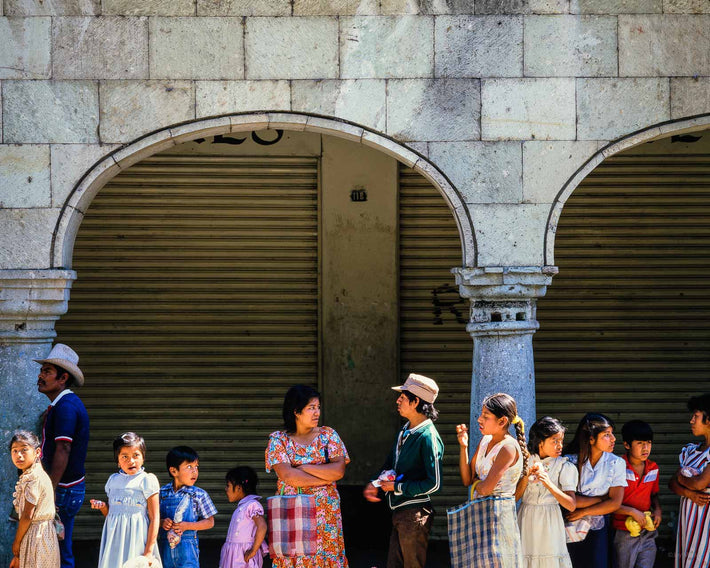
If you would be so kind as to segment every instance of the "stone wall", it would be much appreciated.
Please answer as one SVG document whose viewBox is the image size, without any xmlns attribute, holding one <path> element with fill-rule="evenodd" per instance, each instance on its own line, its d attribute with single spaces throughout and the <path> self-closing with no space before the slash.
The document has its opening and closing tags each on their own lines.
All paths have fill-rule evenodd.
<svg viewBox="0 0 710 568">
<path fill-rule="evenodd" d="M 478 266 L 537 266 L 546 263 L 544 238 L 552 203 L 569 177 L 608 142 L 655 124 L 710 112 L 710 10 L 706 2 L 687 0 L 380 0 L 101 0 L 5 0 L 0 25 L 0 76 L 2 95 L 0 170 L 0 268 L 49 268 L 49 248 L 59 211 L 76 182 L 97 159 L 151 131 L 210 116 L 270 110 L 321 114 L 352 121 L 410 146 L 439 167 L 463 195 L 476 228 Z"/>
</svg>

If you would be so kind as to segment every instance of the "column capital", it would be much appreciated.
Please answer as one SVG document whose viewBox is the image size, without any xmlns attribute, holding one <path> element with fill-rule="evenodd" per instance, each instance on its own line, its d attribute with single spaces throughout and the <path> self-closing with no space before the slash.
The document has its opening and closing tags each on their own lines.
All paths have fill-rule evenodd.
<svg viewBox="0 0 710 568">
<path fill-rule="evenodd" d="M 556 266 L 544 267 L 507 267 L 455 268 L 451 270 L 455 276 L 460 295 L 471 300 L 471 315 L 467 330 L 473 337 L 533 334 L 539 327 L 536 317 L 536 299 L 545 295 L 547 286 L 551 284 L 552 278 L 558 271 Z"/>
<path fill-rule="evenodd" d="M 43 269 L 35 270 L 0 270 L 0 343 L 49 343 L 56 335 L 54 328 L 55 321 L 67 311 L 71 284 L 76 278 L 76 273 L 71 270 Z"/>
</svg>

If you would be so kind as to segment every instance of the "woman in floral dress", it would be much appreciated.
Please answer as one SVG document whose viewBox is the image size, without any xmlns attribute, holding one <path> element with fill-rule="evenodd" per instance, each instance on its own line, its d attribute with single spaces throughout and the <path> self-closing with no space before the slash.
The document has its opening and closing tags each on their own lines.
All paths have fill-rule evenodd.
<svg viewBox="0 0 710 568">
<path fill-rule="evenodd" d="M 294 385 L 286 394 L 283 407 L 284 430 L 271 433 L 266 451 L 266 472 L 274 470 L 278 477 L 277 494 L 292 495 L 299 493 L 315 495 L 317 524 L 317 552 L 314 556 L 280 557 L 273 559 L 273 568 L 345 568 L 349 565 L 345 555 L 340 506 L 340 499 L 335 482 L 343 477 L 346 464 L 350 461 L 346 448 L 335 430 L 325 426 L 318 426 L 320 415 L 320 395 L 316 390 L 304 385 Z"/>
</svg>

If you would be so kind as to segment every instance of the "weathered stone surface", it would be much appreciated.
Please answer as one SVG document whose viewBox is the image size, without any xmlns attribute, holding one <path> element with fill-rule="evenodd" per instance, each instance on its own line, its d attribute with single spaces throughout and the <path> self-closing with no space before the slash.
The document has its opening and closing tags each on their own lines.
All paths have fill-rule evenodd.
<svg viewBox="0 0 710 568">
<path fill-rule="evenodd" d="M 271 110 L 290 110 L 290 89 L 288 81 L 266 81 L 197 81 L 196 86 L 197 117 L 213 116 L 237 112 Z"/>
<path fill-rule="evenodd" d="M 348 80 L 342 81 L 327 80 L 323 81 L 292 81 L 292 100 L 293 110 L 326 115 L 346 119 L 379 131 L 384 131 L 386 126 L 386 82 L 382 80 Z"/>
<path fill-rule="evenodd" d="M 0 79 L 45 79 L 50 77 L 51 69 L 51 18 L 14 18 L 0 17 L 0 44 Z"/>
<path fill-rule="evenodd" d="M 598 148 L 597 142 L 591 141 L 525 141 L 523 145 L 523 202 L 528 203 L 552 203 L 557 195 L 568 180 L 585 162 L 597 152 Z"/>
<path fill-rule="evenodd" d="M 195 16 L 195 4 L 194 0 L 103 0 L 102 15 L 109 15 L 150 16 Z"/>
<path fill-rule="evenodd" d="M 341 19 L 340 44 L 341 78 L 388 78 L 403 77 L 412 78 L 433 76 L 434 58 L 434 48 L 433 43 L 434 21 L 432 17 L 420 16 L 405 16 L 401 17 L 349 17 Z"/>
<path fill-rule="evenodd" d="M 577 79 L 578 140 L 611 140 L 651 125 L 668 119 L 670 115 L 670 96 L 668 79 L 637 78 L 628 79 Z"/>
<path fill-rule="evenodd" d="M 521 139 L 575 139 L 575 87 L 573 79 L 553 78 L 551 79 L 492 79 L 483 81 L 481 99 L 481 122 L 482 140 Z"/>
<path fill-rule="evenodd" d="M 68 16 L 97 15 L 101 13 L 101 0 L 5 0 L 5 15 L 10 16 Z"/>
<path fill-rule="evenodd" d="M 102 145 L 96 144 L 63 144 L 51 146 L 51 175 L 52 207 L 61 207 L 66 201 L 77 182 L 98 162 L 120 146 L 107 144 Z"/>
<path fill-rule="evenodd" d="M 442 141 L 475 140 L 480 138 L 479 120 L 480 116 L 480 81 L 476 79 L 440 79 L 436 80 L 413 79 L 409 80 L 390 80 L 388 84 L 387 125 L 388 134 L 403 140 L 424 141 Z"/>
<path fill-rule="evenodd" d="M 475 10 L 476 14 L 544 14 L 567 13 L 567 0 L 475 0 Z"/>
<path fill-rule="evenodd" d="M 435 19 L 435 76 L 440 77 L 508 77 L 521 76 L 523 67 L 523 18 L 516 16 L 443 16 Z"/>
<path fill-rule="evenodd" d="M 520 203 L 522 199 L 522 151 L 521 142 L 430 142 L 430 160 L 440 167 L 462 194 L 466 203 Z"/>
<path fill-rule="evenodd" d="M 98 101 L 98 85 L 92 81 L 5 81 L 3 85 L 3 138 L 5 143 L 89 143 L 98 142 L 97 129 L 99 116 Z"/>
<path fill-rule="evenodd" d="M 200 18 L 150 18 L 150 74 L 153 79 L 242 79 L 244 75 L 244 47 L 242 19 L 238 18 L 198 17 Z"/>
<path fill-rule="evenodd" d="M 195 118 L 193 83 L 186 81 L 150 81 L 146 82 L 110 81 L 101 83 L 100 89 L 101 109 L 100 135 L 102 142 L 115 143 L 128 142 L 144 134 L 176 123 Z"/>
<path fill-rule="evenodd" d="M 0 269 L 35 268 L 46 268 L 49 264 L 49 255 L 53 231 L 58 218 L 59 210 L 47 208 L 21 209 L 8 209 L 0 208 L 0 225 L 3 229 L 0 235 Z"/>
<path fill-rule="evenodd" d="M 679 13 L 702 14 L 706 14 L 710 13 L 710 3 L 705 0 L 664 0 L 663 9 L 665 13 Z"/>
<path fill-rule="evenodd" d="M 49 154 L 49 145 L 0 145 L 0 208 L 16 208 L 49 207 L 51 199 L 50 191 Z"/>
<path fill-rule="evenodd" d="M 672 78 L 670 83 L 671 95 L 671 118 L 679 118 L 698 114 L 710 112 L 710 78 L 706 77 L 700 77 L 698 78 Z"/>
<path fill-rule="evenodd" d="M 380 14 L 379 0 L 294 0 L 293 5 L 293 16 L 312 15 L 376 15 Z"/>
<path fill-rule="evenodd" d="M 386 15 L 419 14 L 430 15 L 467 14 L 471 15 L 475 12 L 473 0 L 381 0 L 380 6 L 381 14 Z"/>
<path fill-rule="evenodd" d="M 55 18 L 52 34 L 53 60 L 53 78 L 58 79 L 109 79 L 113 78 L 134 79 L 148 79 L 148 23 L 146 18 L 112 17 L 89 18 L 69 17 Z"/>
<path fill-rule="evenodd" d="M 617 21 L 616 17 L 559 15 L 557 16 L 532 16 L 525 18 L 524 45 L 525 75 L 539 77 L 600 76 L 614 76 L 617 72 Z"/>
<path fill-rule="evenodd" d="M 663 9 L 664 0 L 570 0 L 570 13 L 575 14 L 608 14 L 612 15 L 621 14 L 636 14 L 661 13 Z"/>
<path fill-rule="evenodd" d="M 423 156 L 429 159 L 429 143 L 425 142 L 409 142 L 406 146 L 417 152 Z"/>
<path fill-rule="evenodd" d="M 291 16 L 291 6 L 289 0 L 197 0 L 197 12 L 198 16 L 243 16 L 247 17 L 252 16 Z"/>
<path fill-rule="evenodd" d="M 647 16 L 619 16 L 619 76 L 681 76 L 710 75 L 710 16 L 663 15 L 663 16 L 651 15 Z"/>
<path fill-rule="evenodd" d="M 543 264 L 543 243 L 549 208 L 549 204 L 479 204 L 471 206 L 471 210 L 479 254 L 478 258 L 479 266 L 538 266 Z"/>
<path fill-rule="evenodd" d="M 300 17 L 298 18 L 247 18 L 246 23 L 246 79 L 315 79 L 338 78 L 338 20 L 334 17 Z"/>
</svg>

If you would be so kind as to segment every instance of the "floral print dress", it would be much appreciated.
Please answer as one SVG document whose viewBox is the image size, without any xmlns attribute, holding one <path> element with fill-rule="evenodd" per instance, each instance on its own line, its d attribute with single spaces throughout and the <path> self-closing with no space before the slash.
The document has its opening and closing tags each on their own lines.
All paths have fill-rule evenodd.
<svg viewBox="0 0 710 568">
<path fill-rule="evenodd" d="M 321 486 L 301 488 L 301 493 L 314 495 L 316 504 L 317 534 L 317 554 L 313 556 L 287 557 L 278 557 L 273 560 L 273 568 L 345 568 L 349 565 L 345 555 L 340 504 L 340 498 L 334 481 Z M 265 458 L 267 472 L 270 472 L 275 464 L 288 463 L 293 466 L 308 464 L 323 464 L 338 457 L 344 457 L 347 464 L 350 460 L 347 451 L 337 432 L 331 428 L 323 426 L 318 434 L 308 446 L 303 446 L 295 442 L 283 431 L 273 432 L 270 436 Z M 299 489 L 285 483 L 279 479 L 277 486 L 277 494 L 293 495 L 298 493 Z"/>
</svg>

